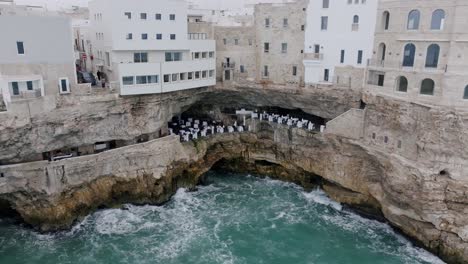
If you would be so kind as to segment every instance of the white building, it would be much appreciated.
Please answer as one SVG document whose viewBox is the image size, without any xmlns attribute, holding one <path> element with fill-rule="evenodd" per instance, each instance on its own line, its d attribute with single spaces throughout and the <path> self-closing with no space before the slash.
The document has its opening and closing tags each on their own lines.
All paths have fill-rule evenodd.
<svg viewBox="0 0 468 264">
<path fill-rule="evenodd" d="M 27 7 L 11 5 L 0 5 L 0 32 L 1 36 L 0 47 L 0 88 L 3 99 L 8 108 L 12 103 L 44 98 L 46 96 L 51 97 L 53 101 L 48 101 L 43 104 L 50 108 L 55 107 L 55 95 L 71 93 L 71 85 L 76 84 L 75 60 L 74 55 L 71 22 L 69 18 L 63 17 L 41 10 L 33 10 Z"/>
<path fill-rule="evenodd" d="M 107 79 L 111 84 L 120 86 L 120 95 L 154 94 L 215 85 L 215 62 L 215 41 L 211 40 L 196 38 L 188 34 L 187 13 L 187 3 L 183 0 L 140 0 L 136 5 L 134 1 L 126 0 L 95 0 L 89 3 L 93 48 L 92 57 L 96 66 L 107 75 Z"/>
<path fill-rule="evenodd" d="M 364 69 L 367 65 L 367 60 L 372 57 L 373 49 L 374 33 L 376 24 L 377 8 L 378 0 L 310 0 L 307 10 L 307 21 L 305 41 L 305 54 L 304 58 L 305 74 L 305 82 L 308 83 L 336 82 L 335 71 L 335 67 L 341 67 L 350 66 Z"/>
</svg>

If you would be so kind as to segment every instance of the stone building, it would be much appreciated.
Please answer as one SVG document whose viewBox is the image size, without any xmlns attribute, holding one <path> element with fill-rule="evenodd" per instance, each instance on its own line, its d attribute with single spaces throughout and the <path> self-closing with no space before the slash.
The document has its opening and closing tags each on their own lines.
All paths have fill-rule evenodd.
<svg viewBox="0 0 468 264">
<path fill-rule="evenodd" d="M 277 83 L 282 84 L 301 84 L 304 79 L 304 68 L 303 63 L 305 34 L 308 0 L 298 0 L 294 2 L 275 4 L 259 4 L 255 6 L 255 11 L 254 15 L 255 19 L 256 47 L 256 55 L 257 81 Z"/>
<path fill-rule="evenodd" d="M 0 33 L 2 37 L 0 44 L 0 89 L 4 103 L 9 111 L 16 112 L 15 109 L 29 112 L 33 114 L 54 109 L 57 95 L 70 94 L 76 84 L 75 62 L 71 21 L 69 18 L 42 9 L 25 6 L 9 5 L 0 5 Z M 23 106 L 27 106 L 26 111 Z"/>
<path fill-rule="evenodd" d="M 442 105 L 459 106 L 466 106 L 468 95 L 468 19 L 466 15 L 468 11 L 468 2 L 463 0 L 420 0 L 414 1 L 380 0 L 378 9 L 377 26 L 376 24 L 373 58 L 369 61 L 367 81 L 367 91 L 371 93 L 391 95 L 397 98 L 414 102 Z"/>
</svg>

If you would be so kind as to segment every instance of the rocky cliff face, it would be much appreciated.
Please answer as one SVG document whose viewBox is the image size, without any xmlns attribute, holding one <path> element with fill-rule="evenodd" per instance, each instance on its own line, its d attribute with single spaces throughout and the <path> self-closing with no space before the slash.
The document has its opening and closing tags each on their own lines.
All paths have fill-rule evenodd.
<svg viewBox="0 0 468 264">
<path fill-rule="evenodd" d="M 204 140 L 181 144 L 176 138 L 170 137 L 126 148 L 117 155 L 114 150 L 81 160 L 68 160 L 57 163 L 54 171 L 48 163 L 37 164 L 35 169 L 25 168 L 27 172 L 36 171 L 32 177 L 13 165 L 12 171 L 20 172 L 15 177 L 9 178 L 9 188 L 1 191 L 0 199 L 8 201 L 21 215 L 25 221 L 45 231 L 67 228 L 76 220 L 99 208 L 112 206 L 127 202 L 139 204 L 159 204 L 168 200 L 178 187 L 193 188 L 202 180 L 202 175 L 214 166 L 222 166 L 237 171 L 249 171 L 296 183 L 308 188 L 319 185 L 333 198 L 369 215 L 385 218 L 393 225 L 451 263 L 463 263 L 468 261 L 466 251 L 467 244 L 462 238 L 464 233 L 457 229 L 447 230 L 451 223 L 442 220 L 457 214 L 462 216 L 464 207 L 460 204 L 458 208 L 450 206 L 455 194 L 466 191 L 466 186 L 455 186 L 448 178 L 420 180 L 423 176 L 413 164 L 403 162 L 398 158 L 332 135 L 315 134 L 303 130 L 280 127 L 274 124 L 258 123 L 256 133 L 218 135 Z M 444 182 L 444 186 L 449 185 L 452 192 L 442 195 L 438 182 Z M 433 222 L 437 213 L 439 226 Z M 442 211 L 443 205 L 452 209 Z M 45 165 L 49 173 L 42 173 Z M 64 171 L 56 171 L 63 166 Z"/>
<path fill-rule="evenodd" d="M 328 90 L 283 90 L 259 89 L 255 87 L 241 87 L 235 88 L 213 87 L 159 95 L 152 95 L 137 97 L 127 97 L 119 98 L 114 95 L 98 96 L 80 96 L 60 97 L 57 103 L 58 108 L 46 115 L 33 113 L 29 114 L 27 110 L 21 113 L 0 113 L 0 163 L 9 164 L 40 159 L 42 153 L 67 147 L 75 147 L 114 140 L 132 140 L 143 134 L 154 133 L 163 128 L 171 118 L 185 111 L 193 105 L 209 105 L 237 107 L 242 106 L 250 108 L 257 106 L 279 106 L 289 109 L 293 108 L 302 109 L 306 112 L 326 118 L 332 118 L 359 104 L 360 94 L 349 90 L 332 89 Z"/>
<path fill-rule="evenodd" d="M 364 139 L 351 140 L 341 136 L 313 134 L 297 129 L 290 130 L 266 123 L 256 124 L 256 133 L 220 135 L 192 143 L 180 144 L 177 139 L 171 137 L 97 154 L 52 163 L 40 162 L 0 167 L 7 177 L 0 179 L 0 209 L 15 209 L 26 222 L 44 231 L 68 228 L 72 223 L 96 209 L 118 205 L 125 202 L 140 204 L 159 204 L 168 200 L 178 187 L 194 188 L 203 179 L 202 175 L 214 166 L 258 173 L 297 183 L 305 187 L 320 185 L 335 199 L 352 206 L 369 215 L 385 218 L 393 225 L 451 263 L 468 263 L 468 180 L 467 171 L 468 117 L 455 109 L 442 109 L 396 101 L 387 98 L 364 96 L 367 106 L 363 121 Z M 89 101 L 84 98 L 69 98 L 60 103 L 60 108 L 49 116 L 15 117 L 0 116 L 0 160 L 14 160 L 65 146 L 117 139 L 129 139 L 142 134 L 157 131 L 173 116 L 193 106 L 204 109 L 276 106 L 288 109 L 301 109 L 305 112 L 329 119 L 359 105 L 360 95 L 350 90 L 317 90 L 311 91 L 289 90 L 274 91 L 256 87 L 219 87 L 210 89 L 163 96 L 95 100 Z"/>
</svg>

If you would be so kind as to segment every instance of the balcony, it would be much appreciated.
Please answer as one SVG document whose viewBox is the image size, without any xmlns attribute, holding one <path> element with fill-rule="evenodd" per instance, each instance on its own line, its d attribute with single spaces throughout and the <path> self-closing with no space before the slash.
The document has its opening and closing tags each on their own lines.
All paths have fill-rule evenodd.
<svg viewBox="0 0 468 264">
<path fill-rule="evenodd" d="M 424 60 L 420 61 L 419 59 L 415 61 L 412 66 L 408 66 L 404 64 L 402 60 L 382 60 L 368 59 L 368 67 L 373 68 L 385 69 L 392 70 L 410 70 L 422 72 L 435 73 L 443 73 L 447 71 L 447 65 L 439 62 L 437 66 L 431 67 L 433 66 L 426 66 Z"/>
<path fill-rule="evenodd" d="M 191 40 L 206 40 L 207 38 L 207 34 L 205 33 L 188 33 L 188 39 Z"/>
<path fill-rule="evenodd" d="M 235 67 L 235 62 L 223 62 L 222 65 L 223 69 L 227 70 L 228 69 L 234 69 Z"/>
<path fill-rule="evenodd" d="M 41 97 L 41 90 L 39 89 L 34 89 L 36 90 L 19 91 L 19 93 L 17 94 L 12 94 L 11 97 L 12 100 L 32 99 Z"/>
<path fill-rule="evenodd" d="M 352 25 L 352 29 L 350 30 L 355 31 L 359 31 L 359 23 L 353 23 Z"/>
<path fill-rule="evenodd" d="M 304 60 L 308 60 L 321 61 L 324 59 L 324 54 L 322 53 L 304 53 Z"/>
</svg>

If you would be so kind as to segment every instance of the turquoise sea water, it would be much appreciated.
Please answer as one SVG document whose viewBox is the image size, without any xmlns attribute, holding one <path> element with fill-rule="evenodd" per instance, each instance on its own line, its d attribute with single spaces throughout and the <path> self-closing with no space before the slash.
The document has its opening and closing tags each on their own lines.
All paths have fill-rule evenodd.
<svg viewBox="0 0 468 264">
<path fill-rule="evenodd" d="M 0 264 L 29 263 L 149 263 L 180 264 L 191 263 L 208 264 L 214 263 L 251 264 L 331 264 L 338 263 L 361 264 L 365 263 L 380 264 L 407 263 L 411 264 L 444 263 L 429 253 L 413 246 L 405 239 L 393 232 L 387 225 L 364 218 L 342 209 L 340 205 L 332 201 L 320 190 L 306 192 L 295 185 L 267 179 L 259 179 L 252 176 L 210 173 L 211 185 L 201 187 L 195 192 L 179 190 L 170 202 L 163 206 L 136 206 L 128 205 L 123 209 L 102 210 L 91 215 L 70 231 L 56 234 L 43 235 L 0 221 Z"/>
</svg>

